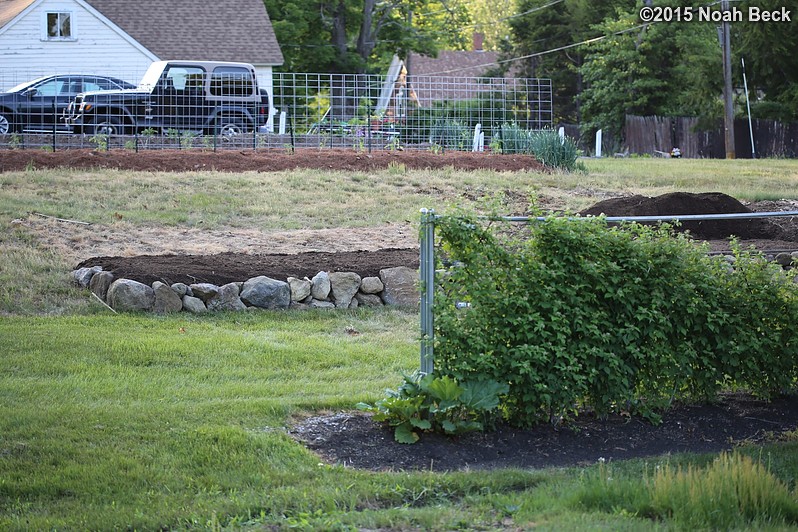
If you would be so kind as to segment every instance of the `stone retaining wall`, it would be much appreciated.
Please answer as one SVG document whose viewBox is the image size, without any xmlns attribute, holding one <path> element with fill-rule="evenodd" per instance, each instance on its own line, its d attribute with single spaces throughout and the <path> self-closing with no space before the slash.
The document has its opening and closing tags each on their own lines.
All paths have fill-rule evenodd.
<svg viewBox="0 0 798 532">
<path fill-rule="evenodd" d="M 378 277 L 361 277 L 355 272 L 320 272 L 311 279 L 288 278 L 287 282 L 260 276 L 219 286 L 208 283 L 187 284 L 177 283 L 170 286 L 158 281 L 149 286 L 131 279 L 116 279 L 111 272 L 102 270 L 101 266 L 73 270 L 72 275 L 78 285 L 89 290 L 116 312 L 145 311 L 160 313 L 186 312 L 201 313 L 212 311 L 263 309 L 356 308 L 360 306 L 373 307 L 392 305 L 417 307 L 419 303 L 418 271 L 407 267 L 382 268 Z"/>
</svg>

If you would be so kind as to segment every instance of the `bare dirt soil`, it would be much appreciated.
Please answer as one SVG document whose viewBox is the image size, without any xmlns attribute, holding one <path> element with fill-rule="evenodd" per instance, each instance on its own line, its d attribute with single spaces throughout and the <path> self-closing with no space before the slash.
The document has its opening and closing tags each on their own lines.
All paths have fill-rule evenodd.
<svg viewBox="0 0 798 532">
<path fill-rule="evenodd" d="M 742 393 L 722 395 L 715 404 L 676 405 L 664 415 L 662 424 L 654 426 L 644 420 L 617 415 L 602 420 L 585 413 L 574 422 L 557 427 L 546 424 L 524 431 L 501 425 L 496 431 L 451 437 L 425 433 L 416 445 L 396 444 L 391 430 L 373 423 L 367 415 L 356 412 L 328 412 L 296 420 L 288 432 L 327 462 L 374 470 L 475 470 L 511 467 L 532 468 L 578 465 L 680 452 L 715 452 L 741 444 L 778 440 L 779 436 L 798 427 L 798 396 L 791 395 L 764 402 Z M 289 231 L 264 235 L 254 231 L 218 231 L 139 229 L 123 225 L 105 228 L 100 238 L 88 227 L 31 215 L 15 222 L 26 225 L 41 242 L 72 258 L 81 266 L 98 264 L 118 275 L 147 282 L 211 282 L 217 284 L 263 275 L 279 278 L 312 276 L 320 270 L 357 272 L 363 276 L 375 275 L 381 267 L 418 264 L 418 237 L 408 224 L 397 223 L 376 228 Z M 39 150 L 8 150 L 0 153 L 0 172 L 30 168 L 114 168 L 153 171 L 272 171 L 300 168 L 369 171 L 400 163 L 409 169 L 451 167 L 464 169 L 539 170 L 540 166 L 532 157 L 461 153 L 402 152 L 302 151 L 292 154 L 282 151 L 228 151 L 210 152 L 150 151 L 138 153 L 122 150 L 99 153 L 85 149 L 50 153 Z M 583 214 L 636 215 L 798 210 L 795 201 L 762 202 L 746 205 L 721 194 L 685 195 L 679 193 L 656 198 L 630 197 L 608 198 Z M 717 252 L 729 249 L 729 234 L 736 234 L 744 247 L 752 246 L 770 253 L 798 250 L 798 222 L 789 217 L 763 220 L 691 224 L 682 226 Z"/>
<path fill-rule="evenodd" d="M 391 165 L 404 165 L 406 169 L 435 169 L 451 167 L 457 169 L 469 170 L 488 168 L 500 171 L 543 170 L 543 166 L 531 155 L 493 155 L 486 153 L 460 152 L 448 151 L 441 153 L 423 150 L 394 151 L 390 150 L 375 150 L 370 153 L 362 151 L 335 149 L 300 149 L 293 153 L 279 149 L 245 150 L 144 150 L 137 152 L 125 149 L 105 151 L 74 149 L 49 152 L 38 149 L 0 151 L 0 172 L 36 168 L 54 168 L 63 167 L 89 169 L 94 168 L 113 168 L 146 171 L 220 171 L 225 172 L 254 171 L 277 171 L 301 168 L 314 168 L 330 170 L 370 171 L 387 168 Z"/>
</svg>

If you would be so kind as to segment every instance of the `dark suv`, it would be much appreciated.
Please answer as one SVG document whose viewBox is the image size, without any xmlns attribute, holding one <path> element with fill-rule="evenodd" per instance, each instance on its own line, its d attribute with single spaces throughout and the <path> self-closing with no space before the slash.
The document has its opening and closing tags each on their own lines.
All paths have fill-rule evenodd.
<svg viewBox="0 0 798 532">
<path fill-rule="evenodd" d="M 266 91 L 258 88 L 254 66 L 244 63 L 197 61 L 160 61 L 152 64 L 141 80 L 138 87 L 132 90 L 95 91 L 79 94 L 70 105 L 66 121 L 78 133 L 111 135 L 139 133 L 145 130 L 164 133 L 172 131 L 232 136 L 250 131 L 266 124 L 269 116 L 269 99 Z"/>
<path fill-rule="evenodd" d="M 95 75 L 64 74 L 44 77 L 20 84 L 0 94 L 0 135 L 17 132 L 52 132 L 54 127 L 59 131 L 69 131 L 61 117 L 70 103 L 79 93 L 87 91 L 135 88 L 135 85 L 114 77 Z"/>
</svg>

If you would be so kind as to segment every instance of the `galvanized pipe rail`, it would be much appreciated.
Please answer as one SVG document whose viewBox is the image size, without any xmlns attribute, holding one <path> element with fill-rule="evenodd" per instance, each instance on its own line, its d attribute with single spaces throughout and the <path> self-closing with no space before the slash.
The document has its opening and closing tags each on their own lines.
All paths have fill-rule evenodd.
<svg viewBox="0 0 798 532">
<path fill-rule="evenodd" d="M 420 265 L 420 325 L 421 329 L 420 356 L 420 372 L 425 375 L 434 371 L 434 294 L 435 272 L 434 243 L 435 236 L 434 229 L 436 221 L 441 217 L 432 209 L 421 208 Z M 608 216 L 604 218 L 607 222 L 655 222 L 678 221 L 700 221 L 798 216 L 798 211 L 777 211 L 775 212 L 740 213 L 708 214 L 657 215 L 649 216 Z M 512 216 L 493 218 L 502 221 L 524 223 L 545 221 L 548 217 L 525 217 Z M 573 217 L 574 220 L 584 220 L 592 217 Z"/>
</svg>

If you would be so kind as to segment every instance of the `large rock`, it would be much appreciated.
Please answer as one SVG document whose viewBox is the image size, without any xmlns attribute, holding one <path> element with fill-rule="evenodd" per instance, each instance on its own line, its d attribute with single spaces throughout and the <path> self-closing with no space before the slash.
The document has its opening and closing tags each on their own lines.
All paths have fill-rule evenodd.
<svg viewBox="0 0 798 532">
<path fill-rule="evenodd" d="M 240 297 L 242 301 L 248 305 L 270 309 L 286 309 L 290 306 L 291 300 L 291 289 L 288 283 L 270 278 L 265 276 L 259 276 L 249 279 L 244 282 Z"/>
<path fill-rule="evenodd" d="M 203 313 L 207 312 L 208 310 L 204 302 L 200 299 L 189 295 L 185 295 L 182 299 L 183 309 L 188 312 L 196 314 Z"/>
<path fill-rule="evenodd" d="M 182 283 L 175 283 L 171 285 L 171 289 L 181 298 L 186 295 L 194 296 L 193 293 L 186 284 Z"/>
<path fill-rule="evenodd" d="M 73 277 L 78 285 L 83 288 L 88 288 L 92 277 L 98 272 L 102 271 L 102 267 L 98 265 L 98 266 L 80 268 L 72 272 Z"/>
<path fill-rule="evenodd" d="M 108 290 L 114 279 L 112 272 L 103 271 L 99 271 L 92 276 L 89 285 L 89 289 L 99 298 L 104 301 L 106 300 Z"/>
<path fill-rule="evenodd" d="M 169 313 L 180 312 L 183 306 L 181 298 L 169 285 L 159 281 L 155 281 L 152 286 L 155 297 L 153 307 L 153 311 L 157 313 Z"/>
<path fill-rule="evenodd" d="M 217 294 L 219 290 L 219 286 L 209 283 L 198 283 L 196 284 L 191 284 L 189 288 L 193 297 L 197 297 L 207 304 L 208 301 Z"/>
<path fill-rule="evenodd" d="M 109 306 L 115 310 L 120 311 L 152 311 L 155 300 L 155 294 L 151 287 L 137 281 L 126 279 L 118 279 L 112 283 L 108 290 L 106 301 Z"/>
<path fill-rule="evenodd" d="M 367 294 L 359 293 L 355 295 L 355 299 L 361 307 L 379 307 L 383 306 L 383 302 L 379 296 L 375 294 Z"/>
<path fill-rule="evenodd" d="M 418 271 L 401 265 L 400 267 L 388 268 L 380 270 L 380 278 L 385 287 L 382 293 L 382 298 L 386 305 L 392 305 L 414 307 L 418 307 L 420 299 L 418 287 L 419 277 Z"/>
<path fill-rule="evenodd" d="M 328 299 L 331 289 L 329 275 L 327 272 L 319 272 L 312 278 L 311 283 L 312 283 L 311 292 L 313 299 L 321 301 Z"/>
<path fill-rule="evenodd" d="M 331 288 L 330 292 L 336 308 L 349 308 L 352 301 L 355 295 L 359 290 L 361 282 L 361 278 L 357 273 L 351 272 L 334 272 L 329 274 L 330 284 Z"/>
<path fill-rule="evenodd" d="M 290 277 L 287 280 L 291 290 L 291 300 L 294 302 L 301 302 L 311 295 L 312 282 L 306 278 L 305 279 L 301 279 Z"/>
<path fill-rule="evenodd" d="M 240 298 L 240 289 L 238 283 L 233 282 L 221 286 L 218 290 L 217 294 L 210 298 L 206 304 L 209 311 L 224 311 L 229 310 L 234 311 L 245 310 L 246 306 Z"/>
<path fill-rule="evenodd" d="M 366 277 L 362 279 L 360 288 L 360 292 L 364 294 L 376 294 L 380 292 L 385 288 L 381 280 L 377 277 Z"/>
</svg>

